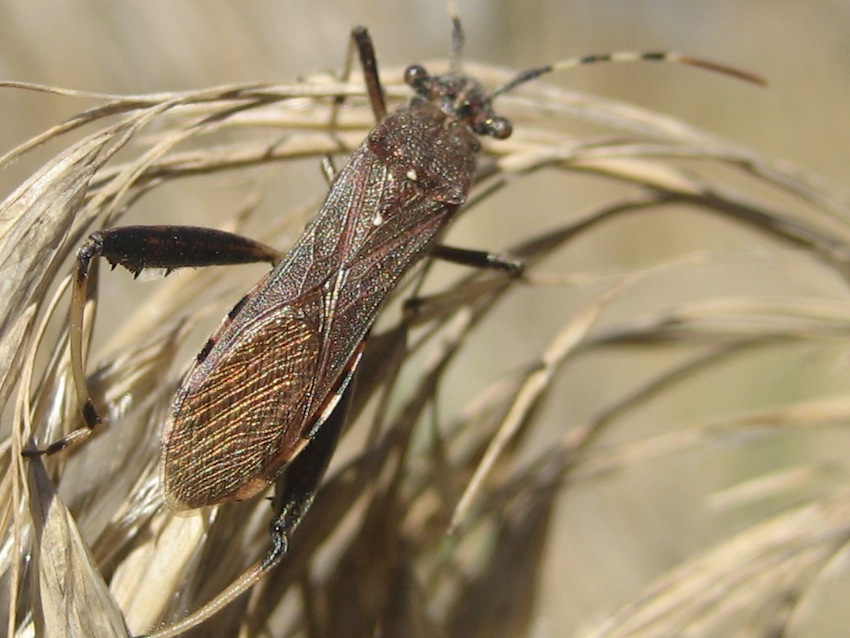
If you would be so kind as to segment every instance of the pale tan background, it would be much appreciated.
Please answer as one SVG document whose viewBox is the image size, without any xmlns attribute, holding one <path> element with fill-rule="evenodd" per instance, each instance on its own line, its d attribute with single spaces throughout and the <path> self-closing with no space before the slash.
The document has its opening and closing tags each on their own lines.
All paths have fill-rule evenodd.
<svg viewBox="0 0 850 638">
<path fill-rule="evenodd" d="M 789 159 L 840 184 L 849 182 L 850 6 L 847 2 L 625 0 L 460 2 L 469 58 L 519 69 L 573 55 L 624 49 L 672 49 L 738 66 L 765 76 L 771 85 L 764 90 L 689 69 L 650 65 L 583 69 L 550 80 L 561 85 L 629 100 L 666 112 L 773 157 Z M 441 0 L 274 1 L 156 0 L 111 2 L 104 0 L 8 0 L 0 10 L 0 78 L 114 93 L 140 93 L 203 87 L 222 83 L 290 80 L 302 73 L 341 66 L 350 27 L 361 23 L 371 29 L 383 68 L 446 56 L 450 29 Z M 704 501 L 713 491 L 776 462 L 775 447 L 665 461 L 572 495 L 562 507 L 553 535 L 559 547 L 547 567 L 536 636 L 560 636 L 629 600 L 654 576 L 707 545 L 737 522 L 711 514 Z M 790 394 L 817 395 L 846 387 L 847 366 L 837 353 L 834 360 L 792 357 L 716 375 L 690 394 L 672 394 L 669 403 L 658 405 L 621 435 L 625 440 L 709 415 L 785 399 Z M 747 251 L 752 237 L 716 222 L 668 215 L 652 222 L 630 221 L 577 248 L 566 266 L 589 272 L 616 272 L 707 249 Z M 557 181 L 543 174 L 517 186 L 458 226 L 455 242 L 502 248 L 524 232 L 547 227 L 547 217 L 570 217 L 610 196 L 610 187 L 600 180 Z M 480 361 L 466 361 L 456 374 L 472 387 L 478 371 L 525 361 L 524 354 L 537 352 L 590 293 L 583 291 L 549 300 L 544 292 L 533 292 L 489 323 L 479 344 Z M 638 288 L 619 305 L 620 317 L 672 304 L 682 299 L 738 294 L 803 294 L 808 278 L 795 279 L 793 262 L 784 273 L 748 261 L 745 276 L 735 259 L 668 286 Z M 553 432 L 593 411 L 634 374 L 658 364 L 657 359 L 614 357 L 566 373 L 562 404 L 549 403 Z M 168 222 L 178 206 L 180 219 L 198 223 L 223 217 L 240 205 L 251 185 L 236 177 L 212 188 L 187 181 L 143 201 L 145 219 Z M 73 100 L 0 91 L 0 149 L 5 150 L 80 109 Z M 325 188 L 317 166 L 308 166 L 296 176 L 282 174 L 262 204 L 272 212 L 278 201 L 308 202 Z M 34 168 L 22 162 L 0 175 L 4 191 Z M 830 279 L 821 284 L 831 294 L 841 295 L 843 287 Z M 790 442 L 784 458 L 803 459 L 803 453 Z M 504 334 L 519 334 L 532 342 L 507 343 Z M 649 233 L 643 223 L 658 224 Z"/>
</svg>

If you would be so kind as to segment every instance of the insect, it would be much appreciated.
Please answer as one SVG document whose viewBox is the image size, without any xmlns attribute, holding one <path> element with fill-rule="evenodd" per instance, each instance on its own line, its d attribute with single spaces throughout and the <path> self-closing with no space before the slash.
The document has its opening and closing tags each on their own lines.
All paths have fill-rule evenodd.
<svg viewBox="0 0 850 638">
<path fill-rule="evenodd" d="M 83 317 L 92 261 L 99 257 L 136 273 L 149 268 L 166 269 L 267 261 L 275 267 L 234 307 L 197 356 L 178 389 L 162 433 L 163 488 L 168 505 L 177 510 L 187 510 L 254 497 L 286 472 L 288 480 L 276 497 L 277 512 L 270 526 L 272 548 L 243 584 L 272 568 L 287 551 L 288 537 L 306 513 L 335 446 L 344 415 L 344 407 L 372 325 L 385 301 L 412 267 L 429 255 L 472 265 L 494 267 L 519 277 L 522 264 L 485 253 L 443 247 L 439 240 L 465 202 L 476 175 L 479 137 L 508 138 L 512 123 L 493 112 L 494 99 L 546 73 L 592 62 L 639 59 L 675 61 L 754 80 L 752 76 L 712 63 L 668 53 L 624 54 L 586 57 L 531 69 L 490 92 L 459 69 L 463 35 L 459 19 L 453 14 L 452 64 L 447 74 L 431 75 L 419 64 L 408 67 L 403 78 L 416 95 L 400 110 L 387 114 L 371 38 L 363 27 L 354 28 L 352 38 L 364 71 L 369 99 L 378 123 L 334 178 L 324 205 L 286 256 L 261 243 L 222 231 L 186 226 L 122 227 L 95 231 L 80 249 L 70 312 L 70 348 L 76 388 L 86 426 L 43 449 L 26 451 L 29 456 L 54 453 L 85 440 L 101 420 L 86 386 L 83 350 Z"/>
</svg>

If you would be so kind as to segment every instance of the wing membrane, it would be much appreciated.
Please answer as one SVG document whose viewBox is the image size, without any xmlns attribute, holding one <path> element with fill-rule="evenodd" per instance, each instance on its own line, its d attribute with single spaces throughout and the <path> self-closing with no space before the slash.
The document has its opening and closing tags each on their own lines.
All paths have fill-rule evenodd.
<svg viewBox="0 0 850 638">
<path fill-rule="evenodd" d="M 300 436 L 310 389 L 309 380 L 314 378 L 320 344 L 319 337 L 309 323 L 297 318 L 270 315 L 251 326 L 251 330 L 217 354 L 215 348 L 203 363 L 190 371 L 174 404 L 163 437 L 163 472 L 165 491 L 170 504 L 177 509 L 190 509 L 229 500 L 246 498 L 267 486 L 278 468 L 270 467 L 269 460 L 291 448 L 293 455 L 306 443 Z"/>
</svg>

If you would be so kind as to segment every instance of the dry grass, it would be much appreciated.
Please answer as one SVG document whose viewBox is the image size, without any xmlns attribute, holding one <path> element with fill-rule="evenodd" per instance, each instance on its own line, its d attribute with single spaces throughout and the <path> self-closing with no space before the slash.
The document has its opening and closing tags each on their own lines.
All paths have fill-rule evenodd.
<svg viewBox="0 0 850 638">
<path fill-rule="evenodd" d="M 582 571 L 550 572 L 582 539 L 553 534 L 556 506 L 605 540 L 605 518 L 589 501 L 636 509 L 633 491 L 643 491 L 636 519 L 655 515 L 652 500 L 676 499 L 684 519 L 711 520 L 714 532 L 688 541 L 674 518 L 661 521 L 667 535 L 630 548 L 636 564 L 660 554 L 627 597 L 614 585 L 606 609 L 574 618 L 582 636 L 796 635 L 835 618 L 828 590 L 841 576 L 850 519 L 844 428 L 850 407 L 841 383 L 824 384 L 823 368 L 843 369 L 848 320 L 848 207 L 846 199 L 814 177 L 655 113 L 538 84 L 500 102 L 516 125 L 511 140 L 487 144 L 469 215 L 529 180 L 594 175 L 614 194 L 582 213 L 562 203 L 560 220 L 540 229 L 513 228 L 514 244 L 499 247 L 527 259 L 524 281 L 436 266 L 428 271 L 414 323 L 393 304 L 382 317 L 357 386 L 352 422 L 315 505 L 291 541 L 291 551 L 271 576 L 200 628 L 196 636 L 473 636 L 565 635 L 557 627 L 540 627 L 539 602 L 606 582 Z M 190 183 L 213 189 L 238 178 L 249 184 L 242 204 L 222 225 L 285 247 L 322 198 L 263 217 L 264 181 L 305 159 L 314 167 L 323 155 L 353 149 L 372 123 L 360 88 L 318 76 L 288 85 L 258 84 L 136 96 L 97 96 L 13 84 L 1 90 L 59 92 L 81 105 L 79 114 L 6 154 L 2 166 L 24 161 L 37 148 L 49 148 L 49 160 L 0 205 L 0 290 L 8 308 L 0 333 L 0 397 L 3 403 L 1 509 L 6 627 L 10 636 L 117 636 L 146 632 L 186 616 L 225 588 L 268 549 L 269 504 L 261 499 L 179 518 L 165 508 L 158 489 L 158 431 L 181 371 L 208 331 L 256 277 L 239 268 L 179 272 L 158 283 L 142 305 L 112 304 L 109 290 L 90 305 L 118 317 L 98 327 L 90 360 L 91 386 L 105 398 L 111 428 L 73 453 L 27 462 L 19 454 L 32 438 L 43 444 L 80 425 L 69 374 L 65 317 L 73 251 L 92 229 L 119 224 L 161 191 Z M 695 212 L 723 231 L 723 242 L 625 270 L 594 266 L 587 256 L 604 233 L 621 228 L 637 242 L 652 242 L 663 221 Z M 328 132 L 330 98 L 350 94 L 339 131 Z M 519 330 L 514 315 L 534 303 L 539 316 L 534 332 Z M 491 86 L 507 76 L 495 68 L 472 65 L 467 69 Z M 575 119 L 593 123 L 592 133 L 577 136 L 563 131 Z M 394 99 L 408 95 L 391 70 L 383 76 Z M 778 270 L 790 285 L 779 289 L 759 285 Z M 605 550 L 622 557 L 628 532 Z"/>
</svg>

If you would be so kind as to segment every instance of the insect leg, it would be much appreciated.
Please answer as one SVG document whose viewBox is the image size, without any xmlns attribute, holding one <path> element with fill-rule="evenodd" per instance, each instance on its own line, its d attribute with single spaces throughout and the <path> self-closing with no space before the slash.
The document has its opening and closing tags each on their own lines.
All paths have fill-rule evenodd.
<svg viewBox="0 0 850 638">
<path fill-rule="evenodd" d="M 368 95 L 376 121 L 380 124 L 387 112 L 383 90 L 379 78 L 376 58 L 372 41 L 365 27 L 356 27 L 352 30 L 350 44 L 348 48 L 341 76 L 342 81 L 347 82 L 350 77 L 354 50 L 357 50 L 364 75 Z M 344 94 L 334 98 L 329 125 L 329 130 L 334 131 L 337 125 L 339 110 L 345 99 Z M 331 184 L 337 172 L 329 155 L 323 158 L 322 169 L 328 183 Z"/>
<path fill-rule="evenodd" d="M 349 82 L 353 63 L 353 56 L 356 45 L 353 37 L 349 42 L 346 52 L 343 68 L 339 78 L 343 82 Z M 346 98 L 343 94 L 335 97 L 333 102 L 329 124 L 329 130 L 334 131 L 337 125 L 339 110 Z"/>
<path fill-rule="evenodd" d="M 276 516 L 270 525 L 272 548 L 262 562 L 263 569 L 273 567 L 287 551 L 289 537 L 306 514 L 313 502 L 317 490 L 335 450 L 344 424 L 355 388 L 354 378 L 357 364 L 361 358 L 358 353 L 353 359 L 351 368 L 337 390 L 338 395 L 333 402 L 335 406 L 329 414 L 320 414 L 321 423 L 313 428 L 309 444 L 292 461 L 276 484 L 273 504 Z M 361 353 L 365 340 L 359 349 Z"/>
<path fill-rule="evenodd" d="M 352 31 L 352 38 L 356 46 L 363 71 L 368 95 L 376 121 L 380 123 L 385 118 L 387 111 L 383 89 L 379 79 L 377 62 L 372 41 L 368 31 L 363 27 L 355 27 Z"/>
<path fill-rule="evenodd" d="M 506 273 L 513 277 L 521 277 L 525 265 L 522 260 L 507 254 L 493 253 L 485 251 L 470 250 L 442 245 L 438 245 L 431 249 L 430 255 L 435 258 L 470 267 L 497 270 Z"/>
<path fill-rule="evenodd" d="M 83 343 L 85 306 L 88 298 L 89 281 L 93 271 L 92 261 L 98 257 L 104 257 L 114 266 L 121 265 L 137 275 L 145 269 L 163 269 L 167 272 L 176 268 L 278 261 L 281 255 L 277 250 L 245 237 L 212 229 L 183 226 L 130 226 L 98 231 L 92 234 L 77 252 L 77 266 L 69 313 L 69 344 L 73 379 L 85 425 L 43 449 L 24 451 L 25 456 L 52 454 L 86 439 L 101 420 L 92 400 L 86 381 Z"/>
<path fill-rule="evenodd" d="M 342 72 L 340 78 L 343 82 L 347 82 L 350 78 L 353 61 L 353 51 L 357 50 L 363 72 L 369 99 L 377 122 L 381 121 L 386 115 L 386 108 L 383 90 L 379 79 L 376 58 L 371 38 L 364 27 L 356 27 L 352 30 L 350 44 L 348 48 Z M 341 95 L 334 99 L 330 122 L 330 129 L 334 130 L 337 123 L 339 109 L 346 97 Z"/>
</svg>

